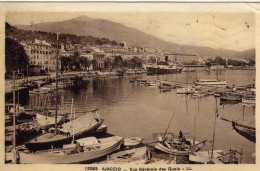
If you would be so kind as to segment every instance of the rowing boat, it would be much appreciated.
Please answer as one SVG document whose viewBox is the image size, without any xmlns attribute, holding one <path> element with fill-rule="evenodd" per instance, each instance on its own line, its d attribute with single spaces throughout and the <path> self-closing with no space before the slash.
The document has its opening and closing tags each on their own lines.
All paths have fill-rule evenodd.
<svg viewBox="0 0 260 171">
<path fill-rule="evenodd" d="M 149 162 L 151 155 L 150 157 L 150 153 L 147 147 L 139 147 L 141 148 L 136 148 L 129 150 L 121 151 L 113 154 L 109 156 L 106 162 L 108 164 L 126 164 L 124 163 L 131 164 L 146 164 Z"/>
<path fill-rule="evenodd" d="M 81 163 L 89 163 L 97 159 L 112 153 L 120 149 L 121 143 L 123 142 L 123 138 L 116 136 L 112 136 L 114 137 L 111 137 L 99 139 L 92 137 L 81 139 L 78 140 L 76 144 L 64 146 L 64 148 L 51 150 L 39 151 L 35 153 L 27 153 L 23 152 L 19 153 L 20 161 L 20 163 L 27 164 L 25 163 L 36 164 L 58 164 Z M 84 144 L 84 142 L 89 142 L 90 138 L 92 143 Z"/>
</svg>

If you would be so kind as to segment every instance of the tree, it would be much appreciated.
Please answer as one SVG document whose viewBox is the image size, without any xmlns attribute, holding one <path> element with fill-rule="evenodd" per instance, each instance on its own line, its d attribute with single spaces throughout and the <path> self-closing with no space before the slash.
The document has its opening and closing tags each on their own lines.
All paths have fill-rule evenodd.
<svg viewBox="0 0 260 171">
<path fill-rule="evenodd" d="M 105 68 L 105 70 L 111 67 L 112 63 L 111 58 L 107 57 L 106 59 L 105 57 L 105 64 L 104 62 Z"/>
<path fill-rule="evenodd" d="M 217 58 L 216 56 L 213 62 L 217 63 L 219 65 L 226 65 L 226 61 L 222 58 L 217 56 Z"/>
<path fill-rule="evenodd" d="M 27 66 L 29 63 L 29 58 L 24 49 L 22 45 L 21 45 L 16 41 L 7 37 L 5 40 L 5 58 L 6 74 L 10 74 L 13 72 L 11 71 L 20 70 L 18 71 L 24 73 L 28 72 L 26 70 Z"/>
<path fill-rule="evenodd" d="M 135 56 L 136 57 L 134 57 L 130 59 L 131 63 L 131 67 L 134 68 L 141 68 L 143 64 L 142 58 L 141 60 L 140 58 Z"/>
</svg>

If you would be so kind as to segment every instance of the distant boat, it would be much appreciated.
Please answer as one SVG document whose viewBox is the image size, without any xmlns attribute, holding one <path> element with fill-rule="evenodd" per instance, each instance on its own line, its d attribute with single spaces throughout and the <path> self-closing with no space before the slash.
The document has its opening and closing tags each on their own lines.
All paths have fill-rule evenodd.
<svg viewBox="0 0 260 171">
<path fill-rule="evenodd" d="M 185 87 L 183 88 L 177 88 L 176 90 L 178 95 L 179 94 L 191 94 L 195 92 L 195 89 L 190 87 Z"/>
<path fill-rule="evenodd" d="M 87 138 L 79 139 L 77 144 L 72 144 L 68 145 L 63 148 L 59 149 L 54 149 L 43 151 L 39 151 L 36 153 L 26 153 L 22 152 L 19 154 L 20 158 L 20 163 L 25 164 L 25 163 L 36 164 L 59 164 L 80 163 L 89 162 L 109 154 L 120 149 L 121 143 L 123 142 L 123 138 L 116 136 L 112 136 L 114 137 L 111 137 L 99 139 L 92 137 Z"/>
<path fill-rule="evenodd" d="M 170 65 L 164 62 L 160 62 L 162 63 L 159 63 L 155 65 L 146 65 L 147 73 L 148 75 L 155 74 L 174 74 L 181 73 L 182 68 L 174 64 L 175 65 Z"/>
<path fill-rule="evenodd" d="M 193 82 L 197 85 L 226 85 L 226 81 L 224 81 L 216 79 L 201 79 L 197 80 L 196 82 Z"/>
<path fill-rule="evenodd" d="M 144 84 L 147 86 L 158 86 L 158 84 L 156 82 L 148 81 Z"/>
<path fill-rule="evenodd" d="M 242 100 L 241 96 L 235 95 L 227 95 L 219 98 L 221 99 L 219 100 L 224 101 L 232 101 L 241 102 Z"/>
<path fill-rule="evenodd" d="M 69 122 L 62 124 L 60 129 L 58 129 L 58 133 L 53 132 L 49 132 L 38 136 L 26 142 L 25 144 L 28 149 L 34 151 L 40 149 L 47 149 L 52 147 L 52 146 L 56 147 L 60 147 L 62 144 L 71 142 L 74 134 L 75 139 L 81 138 L 87 134 L 92 133 L 94 133 L 103 122 L 104 120 L 99 118 L 99 117 L 95 118 L 91 112 L 81 116 Z M 73 129 L 74 126 L 74 131 Z"/>
<path fill-rule="evenodd" d="M 139 148 L 135 148 L 130 150 L 120 151 L 109 156 L 108 157 L 106 162 L 104 163 L 109 164 L 146 164 L 150 161 L 151 157 L 150 152 L 147 147 L 141 147 Z"/>
<path fill-rule="evenodd" d="M 256 104 L 255 99 L 249 99 L 243 98 L 242 101 L 242 103 L 249 104 L 255 104 L 255 102 Z"/>
<path fill-rule="evenodd" d="M 45 127 L 46 126 L 50 126 L 55 124 L 55 117 L 51 116 L 45 116 L 37 113 L 36 116 L 37 123 L 41 126 Z M 57 123 L 59 123 L 61 121 L 62 117 L 63 116 L 57 116 Z"/>
</svg>

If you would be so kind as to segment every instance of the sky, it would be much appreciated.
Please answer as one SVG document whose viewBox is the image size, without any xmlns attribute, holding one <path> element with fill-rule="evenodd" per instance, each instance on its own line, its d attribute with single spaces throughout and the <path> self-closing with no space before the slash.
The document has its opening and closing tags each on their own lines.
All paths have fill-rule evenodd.
<svg viewBox="0 0 260 171">
<path fill-rule="evenodd" d="M 133 12 L 128 12 L 55 12 L 57 13 L 49 12 L 10 12 L 6 13 L 6 21 L 12 25 L 28 25 L 46 22 L 53 22 L 66 20 L 78 17 L 84 15 L 96 19 L 104 19 L 114 21 L 139 30 L 148 34 L 152 35 L 165 41 L 186 45 L 209 47 L 217 49 L 221 48 L 241 51 L 253 48 L 255 48 L 255 14 L 251 12 Z"/>
</svg>

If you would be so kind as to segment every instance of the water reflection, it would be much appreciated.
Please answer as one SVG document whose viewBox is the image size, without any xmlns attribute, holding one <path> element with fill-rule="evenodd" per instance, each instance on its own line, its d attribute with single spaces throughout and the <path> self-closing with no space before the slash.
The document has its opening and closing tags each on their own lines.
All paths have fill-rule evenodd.
<svg viewBox="0 0 260 171">
<path fill-rule="evenodd" d="M 130 76 L 119 78 L 95 79 L 84 81 L 80 84 L 62 93 L 64 104 L 69 104 L 73 97 L 76 111 L 79 114 L 85 111 L 85 106 L 89 110 L 99 109 L 101 117 L 105 118 L 105 124 L 109 126 L 107 131 L 124 137 L 133 136 L 140 136 L 144 138 L 144 142 L 153 142 L 152 134 L 164 132 L 173 113 L 175 114 L 172 122 L 169 128 L 169 132 L 173 132 L 177 135 L 181 129 L 186 137 L 195 138 L 199 141 L 208 140 L 212 140 L 216 101 L 215 96 L 209 96 L 195 99 L 190 96 L 177 94 L 175 89 L 167 92 L 160 91 L 157 87 L 152 87 L 130 83 L 130 79 L 138 77 L 156 81 L 156 79 L 192 83 L 198 78 L 215 78 L 216 74 L 214 71 L 210 72 L 200 71 L 195 72 L 168 75 L 152 76 L 142 75 L 134 76 Z M 220 104 L 219 97 L 217 102 L 218 114 L 216 121 L 215 149 L 222 149 L 227 151 L 231 148 L 240 151 L 240 149 L 246 147 L 243 151 L 244 152 L 243 159 L 243 163 L 255 163 L 255 157 L 251 155 L 255 152 L 255 144 L 249 141 L 235 132 L 232 128 L 231 124 L 220 119 L 221 117 L 247 124 L 255 125 L 255 112 L 252 106 L 244 106 L 240 103 L 234 104 Z M 217 73 L 219 78 L 227 80 L 227 86 L 252 84 L 255 77 L 255 71 L 235 71 L 230 70 Z M 207 143 L 203 150 L 211 150 L 211 144 Z M 70 105 L 64 105 L 68 112 L 70 112 Z"/>
</svg>

